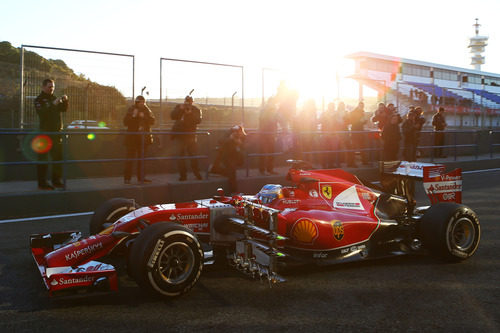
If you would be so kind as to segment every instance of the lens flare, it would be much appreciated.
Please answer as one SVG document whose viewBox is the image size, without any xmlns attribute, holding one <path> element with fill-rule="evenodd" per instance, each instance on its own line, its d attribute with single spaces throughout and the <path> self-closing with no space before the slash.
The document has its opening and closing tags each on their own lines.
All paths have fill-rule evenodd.
<svg viewBox="0 0 500 333">
<path fill-rule="evenodd" d="M 38 154 L 45 154 L 45 153 L 49 152 L 53 145 L 52 139 L 47 135 L 36 135 L 31 141 L 31 149 Z"/>
<path fill-rule="evenodd" d="M 91 133 L 87 134 L 87 139 L 91 141 L 95 139 L 95 137 L 96 137 L 94 133 Z"/>
<path fill-rule="evenodd" d="M 102 127 L 106 127 L 106 123 L 104 121 L 100 121 L 98 124 L 98 126 L 102 128 Z"/>
</svg>

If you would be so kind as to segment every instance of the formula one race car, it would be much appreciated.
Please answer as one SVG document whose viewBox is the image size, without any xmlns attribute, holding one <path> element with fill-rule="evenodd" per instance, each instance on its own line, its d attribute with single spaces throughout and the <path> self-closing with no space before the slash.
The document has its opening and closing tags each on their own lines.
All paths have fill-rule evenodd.
<svg viewBox="0 0 500 333">
<path fill-rule="evenodd" d="M 116 291 L 118 287 L 117 272 L 107 259 L 114 255 L 123 256 L 129 275 L 142 287 L 154 294 L 165 296 L 176 296 L 188 292 L 199 279 L 204 265 L 219 261 L 226 261 L 239 270 L 254 277 L 267 278 L 271 283 L 284 281 L 278 273 L 280 268 L 295 264 L 315 263 L 320 265 L 412 253 L 429 253 L 450 261 L 461 261 L 475 254 L 480 238 L 480 227 L 478 217 L 469 207 L 460 204 L 461 182 L 460 169 L 446 174 L 443 166 L 423 163 L 395 162 L 381 162 L 381 185 L 370 184 L 341 169 L 313 170 L 303 161 L 289 161 L 292 165 L 286 177 L 294 186 L 265 185 L 257 195 L 225 196 L 221 190 L 212 198 L 177 204 L 162 204 L 140 207 L 132 199 L 116 198 L 106 202 L 96 210 L 90 222 L 90 237 L 82 239 L 80 231 L 31 235 L 32 254 L 51 296 L 82 291 Z M 426 192 L 431 199 L 432 206 L 416 207 L 412 194 L 415 180 L 423 180 Z"/>
</svg>

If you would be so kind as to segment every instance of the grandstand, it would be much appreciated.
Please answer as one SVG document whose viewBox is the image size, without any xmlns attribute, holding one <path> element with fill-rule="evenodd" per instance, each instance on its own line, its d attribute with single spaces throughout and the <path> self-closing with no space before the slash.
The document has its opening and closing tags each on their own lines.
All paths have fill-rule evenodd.
<svg viewBox="0 0 500 333">
<path fill-rule="evenodd" d="M 425 117 L 430 117 L 438 107 L 442 106 L 446 109 L 448 125 L 458 127 L 474 127 L 485 128 L 500 127 L 500 74 L 496 74 L 477 70 L 457 67 L 366 52 L 357 52 L 346 57 L 355 61 L 355 72 L 351 77 L 360 83 L 359 98 L 363 99 L 363 87 L 367 87 L 377 91 L 381 101 L 391 102 L 398 106 L 398 110 L 402 114 L 406 113 L 410 105 L 421 106 L 424 110 Z"/>
</svg>

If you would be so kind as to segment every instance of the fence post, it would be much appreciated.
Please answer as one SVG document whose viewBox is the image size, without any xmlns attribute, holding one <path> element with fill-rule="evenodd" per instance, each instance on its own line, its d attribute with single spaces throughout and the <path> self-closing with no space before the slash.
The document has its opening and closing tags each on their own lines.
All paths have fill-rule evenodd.
<svg viewBox="0 0 500 333">
<path fill-rule="evenodd" d="M 436 148 L 435 147 L 435 136 L 436 132 L 434 130 L 432 133 L 431 152 L 430 157 L 431 155 L 431 163 L 433 163 L 434 159 L 434 152 Z"/>
<path fill-rule="evenodd" d="M 212 146 L 210 143 L 211 137 L 211 133 L 209 132 L 207 132 L 206 139 L 206 153 L 207 157 L 206 168 L 206 178 L 204 179 L 208 180 L 209 179 L 210 163 L 210 153 L 211 153 L 210 149 Z"/>
<path fill-rule="evenodd" d="M 478 140 L 479 142 L 479 137 L 478 132 L 480 132 L 476 130 L 475 133 L 476 138 L 475 139 L 475 158 L 477 161 L 478 157 L 479 144 Z"/>
<path fill-rule="evenodd" d="M 454 161 L 457 161 L 457 145 L 456 147 L 457 143 L 457 132 L 454 132 Z"/>
<path fill-rule="evenodd" d="M 63 176 L 63 190 L 66 190 L 67 186 L 67 141 L 68 135 L 63 133 L 62 138 L 63 160 L 62 170 Z"/>
<path fill-rule="evenodd" d="M 145 132 L 142 132 L 141 135 L 141 143 L 140 160 L 139 162 L 141 171 L 140 174 L 140 183 L 143 184 L 144 184 L 145 172 L 145 162 L 144 164 L 145 150 L 146 145 L 145 142 Z"/>
<path fill-rule="evenodd" d="M 493 157 L 493 132 L 491 129 L 489 132 L 489 137 L 490 158 L 491 160 Z"/>
</svg>

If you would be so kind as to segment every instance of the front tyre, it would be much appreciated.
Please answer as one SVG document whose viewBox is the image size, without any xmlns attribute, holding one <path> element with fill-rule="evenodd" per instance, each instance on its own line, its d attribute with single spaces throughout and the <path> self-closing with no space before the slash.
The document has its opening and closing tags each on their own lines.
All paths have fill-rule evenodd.
<svg viewBox="0 0 500 333">
<path fill-rule="evenodd" d="M 160 222 L 152 225 L 143 230 L 133 243 L 129 259 L 129 272 L 139 285 L 149 291 L 161 296 L 179 296 L 189 291 L 199 279 L 203 266 L 203 250 L 193 232 L 185 227 L 177 224 L 166 222 Z"/>
<path fill-rule="evenodd" d="M 90 235 L 96 234 L 100 232 L 123 216 L 136 209 L 140 207 L 137 204 L 133 199 L 121 198 L 112 198 L 104 203 L 96 209 L 90 221 L 89 227 Z"/>
<path fill-rule="evenodd" d="M 478 247 L 480 239 L 480 226 L 478 217 L 470 208 L 464 205 L 453 203 L 439 203 L 430 207 L 425 213 L 421 221 L 421 229 L 423 244 L 428 249 L 434 254 L 448 261 L 461 261 L 467 259 L 475 253 Z"/>
</svg>

